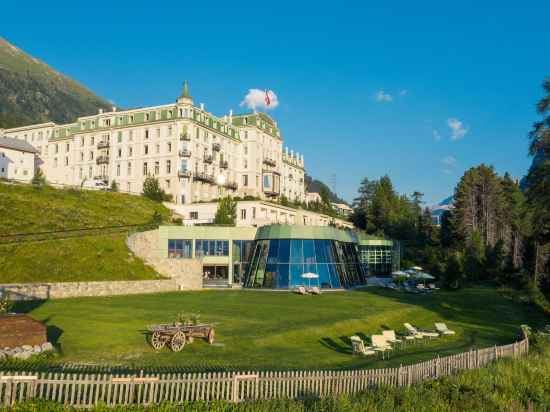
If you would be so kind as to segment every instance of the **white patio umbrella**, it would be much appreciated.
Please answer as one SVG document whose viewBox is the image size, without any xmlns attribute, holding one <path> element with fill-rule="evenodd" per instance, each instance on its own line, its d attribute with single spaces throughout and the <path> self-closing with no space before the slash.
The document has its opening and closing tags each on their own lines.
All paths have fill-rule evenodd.
<svg viewBox="0 0 550 412">
<path fill-rule="evenodd" d="M 319 275 L 311 272 L 308 272 L 303 274 L 300 276 L 304 279 L 308 279 L 308 287 L 310 287 L 310 283 L 311 279 L 316 279 L 320 276 Z"/>
<path fill-rule="evenodd" d="M 410 274 L 406 272 L 402 271 L 399 270 L 399 271 L 392 272 L 392 277 L 410 277 Z"/>
<path fill-rule="evenodd" d="M 411 270 L 418 271 L 422 271 L 423 268 L 418 266 L 414 266 L 410 268 Z"/>
<path fill-rule="evenodd" d="M 423 272 L 419 272 L 415 274 L 414 278 L 417 280 L 425 281 L 424 282 L 424 284 L 427 280 L 431 280 L 435 279 L 435 277 L 427 273 Z"/>
</svg>

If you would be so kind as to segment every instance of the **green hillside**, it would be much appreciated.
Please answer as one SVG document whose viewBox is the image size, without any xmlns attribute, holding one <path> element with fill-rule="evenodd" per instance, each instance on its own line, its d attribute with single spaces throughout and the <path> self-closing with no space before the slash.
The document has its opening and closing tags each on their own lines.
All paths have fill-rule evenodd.
<svg viewBox="0 0 550 412">
<path fill-rule="evenodd" d="M 39 190 L 31 186 L 0 184 L 0 235 L 19 233 L 30 233 L 120 225 L 132 225 L 150 222 L 154 213 L 158 212 L 165 221 L 169 218 L 169 211 L 162 205 L 141 197 L 118 193 L 90 191 L 64 190 L 47 187 Z M 131 254 L 125 244 L 126 233 L 107 233 L 100 231 L 88 236 L 82 236 L 60 240 L 31 241 L 18 243 L 4 244 L 5 238 L 0 237 L 0 283 L 60 281 L 127 280 L 154 279 L 159 277 L 157 273 Z"/>
<path fill-rule="evenodd" d="M 95 114 L 99 108 L 108 109 L 112 106 L 104 99 L 97 96 L 79 83 L 56 71 L 41 61 L 27 54 L 0 37 L 0 128 L 14 127 L 28 124 L 52 121 L 61 123 L 72 122 L 79 116 Z"/>
</svg>

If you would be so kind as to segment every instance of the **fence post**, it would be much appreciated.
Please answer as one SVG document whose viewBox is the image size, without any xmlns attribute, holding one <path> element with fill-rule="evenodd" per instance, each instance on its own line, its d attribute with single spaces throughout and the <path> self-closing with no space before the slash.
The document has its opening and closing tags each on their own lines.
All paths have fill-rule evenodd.
<svg viewBox="0 0 550 412">
<path fill-rule="evenodd" d="M 498 360 L 498 351 L 496 343 L 494 346 L 494 356 L 495 360 Z"/>
<path fill-rule="evenodd" d="M 440 361 L 440 357 L 438 353 L 435 363 L 435 375 L 436 379 L 439 378 Z"/>
<path fill-rule="evenodd" d="M 237 403 L 238 401 L 238 386 L 239 386 L 237 377 L 237 373 L 234 373 L 233 378 L 232 397 L 232 401 L 233 403 Z"/>
<path fill-rule="evenodd" d="M 12 388 L 13 380 L 11 379 L 7 379 L 6 384 L 4 396 L 4 405 L 8 407 L 12 407 Z"/>
<path fill-rule="evenodd" d="M 402 365 L 401 363 L 398 369 L 398 380 L 397 378 L 398 387 L 401 387 L 402 385 Z"/>
</svg>

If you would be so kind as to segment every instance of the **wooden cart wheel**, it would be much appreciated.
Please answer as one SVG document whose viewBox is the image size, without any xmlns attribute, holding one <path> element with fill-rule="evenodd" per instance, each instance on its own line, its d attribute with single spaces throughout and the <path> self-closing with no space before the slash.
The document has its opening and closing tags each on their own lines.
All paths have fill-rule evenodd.
<svg viewBox="0 0 550 412">
<path fill-rule="evenodd" d="M 172 351 L 177 352 L 181 351 L 185 345 L 186 341 L 186 338 L 184 333 L 180 331 L 177 331 L 173 336 L 170 343 L 170 348 L 171 346 Z"/>
<path fill-rule="evenodd" d="M 209 344 L 213 344 L 215 339 L 215 331 L 212 327 L 209 332 L 207 337 L 208 341 Z"/>
<path fill-rule="evenodd" d="M 155 350 L 159 350 L 163 348 L 164 347 L 166 342 L 162 337 L 161 333 L 157 331 L 154 331 L 152 335 L 150 341 L 150 342 L 152 346 Z"/>
</svg>

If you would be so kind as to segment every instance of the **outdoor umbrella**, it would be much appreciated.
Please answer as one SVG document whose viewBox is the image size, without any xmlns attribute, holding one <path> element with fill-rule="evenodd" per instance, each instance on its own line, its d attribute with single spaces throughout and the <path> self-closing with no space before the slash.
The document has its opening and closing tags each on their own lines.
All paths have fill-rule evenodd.
<svg viewBox="0 0 550 412">
<path fill-rule="evenodd" d="M 435 279 L 435 277 L 427 273 L 423 272 L 419 272 L 414 275 L 415 279 L 418 280 L 424 281 L 424 284 L 427 280 L 431 280 Z"/>
<path fill-rule="evenodd" d="M 317 279 L 319 276 L 317 274 L 310 272 L 308 272 L 303 274 L 300 276 L 304 279 L 308 279 L 308 287 L 310 287 L 310 283 L 311 279 Z"/>
<path fill-rule="evenodd" d="M 418 266 L 414 266 L 409 269 L 411 269 L 415 271 L 421 271 L 422 269 L 423 268 Z"/>
<path fill-rule="evenodd" d="M 402 271 L 399 270 L 399 271 L 392 272 L 392 277 L 410 277 L 410 274 L 406 272 Z"/>
</svg>

